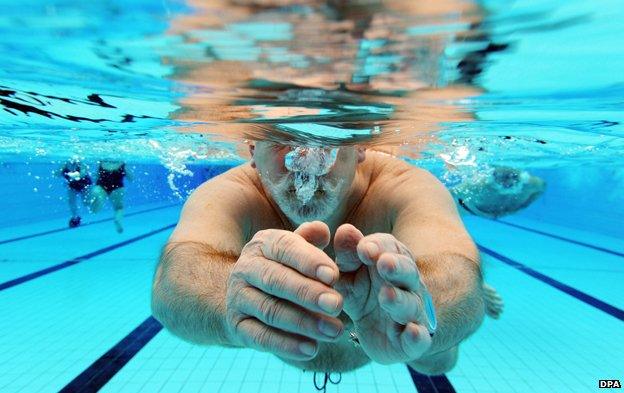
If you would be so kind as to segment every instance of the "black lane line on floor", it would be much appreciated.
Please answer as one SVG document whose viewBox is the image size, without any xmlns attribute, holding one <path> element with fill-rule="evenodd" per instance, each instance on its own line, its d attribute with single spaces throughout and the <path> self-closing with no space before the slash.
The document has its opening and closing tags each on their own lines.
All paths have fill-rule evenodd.
<svg viewBox="0 0 624 393">
<path fill-rule="evenodd" d="M 418 393 L 456 393 L 456 391 L 449 380 L 445 375 L 429 376 L 421 374 L 411 368 L 412 367 L 407 366 L 407 368 Z"/>
<path fill-rule="evenodd" d="M 60 390 L 60 393 L 70 393 L 97 392 L 107 383 L 142 349 L 161 331 L 163 326 L 151 316 L 142 323 L 86 369 Z M 408 371 L 416 388 L 418 393 L 456 393 L 451 383 L 445 375 L 433 376 L 427 376 L 419 373 L 407 366 Z"/>
<path fill-rule="evenodd" d="M 602 311 L 624 322 L 624 310 L 618 308 L 556 280 L 532 269 L 522 264 L 483 246 L 478 245 L 479 249 L 483 252 L 518 270 L 535 278 L 555 288 L 576 298 L 581 301 Z"/>
<path fill-rule="evenodd" d="M 520 225 L 500 220 L 494 220 L 492 221 L 506 225 L 527 231 L 539 234 L 553 238 L 571 243 L 589 248 L 621 257 L 624 257 L 624 253 L 587 243 L 557 235 L 542 231 Z"/>
<path fill-rule="evenodd" d="M 75 230 L 77 228 L 62 227 L 64 228 L 59 228 L 36 233 L 3 240 L 0 240 L 0 245 L 13 242 L 32 238 L 65 231 L 71 230 Z M 125 217 L 128 217 L 149 212 L 153 211 L 173 207 L 181 204 L 179 203 L 172 204 L 143 210 L 130 213 L 125 215 Z M 89 222 L 81 225 L 79 227 L 83 227 L 113 220 L 113 218 L 108 218 Z"/>
<path fill-rule="evenodd" d="M 100 255 L 156 234 L 158 233 L 174 227 L 177 224 L 173 223 L 166 226 L 135 237 L 109 246 L 61 263 L 20 277 L 10 280 L 0 284 L 0 291 L 10 288 L 37 278 L 74 265 Z"/>
<path fill-rule="evenodd" d="M 141 324 L 82 372 L 64 387 L 59 392 L 68 393 L 97 392 L 108 382 L 152 339 L 163 329 L 162 325 L 151 316 Z"/>
</svg>

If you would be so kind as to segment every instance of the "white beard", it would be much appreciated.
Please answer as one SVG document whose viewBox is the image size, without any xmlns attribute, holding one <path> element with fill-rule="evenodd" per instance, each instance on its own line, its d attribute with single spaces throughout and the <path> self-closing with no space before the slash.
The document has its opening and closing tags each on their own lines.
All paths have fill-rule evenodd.
<svg viewBox="0 0 624 393">
<path fill-rule="evenodd" d="M 311 197 L 304 203 L 298 198 L 297 191 L 295 187 L 295 178 L 293 174 L 285 177 L 277 183 L 267 184 L 267 187 L 278 206 L 282 211 L 295 226 L 298 226 L 305 222 L 317 220 L 325 222 L 336 210 L 340 202 L 338 198 L 338 191 L 341 187 L 343 181 L 338 181 L 334 184 L 324 178 L 316 178 L 316 189 Z"/>
</svg>

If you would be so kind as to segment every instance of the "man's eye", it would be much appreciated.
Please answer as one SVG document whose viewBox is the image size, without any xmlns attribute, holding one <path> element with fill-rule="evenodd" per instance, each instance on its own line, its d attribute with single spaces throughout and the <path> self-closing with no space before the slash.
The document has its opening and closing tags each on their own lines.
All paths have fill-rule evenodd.
<svg viewBox="0 0 624 393">
<path fill-rule="evenodd" d="M 277 152 L 285 151 L 288 152 L 292 150 L 292 148 L 288 146 L 280 145 L 276 145 L 272 147 L 272 151 Z"/>
</svg>

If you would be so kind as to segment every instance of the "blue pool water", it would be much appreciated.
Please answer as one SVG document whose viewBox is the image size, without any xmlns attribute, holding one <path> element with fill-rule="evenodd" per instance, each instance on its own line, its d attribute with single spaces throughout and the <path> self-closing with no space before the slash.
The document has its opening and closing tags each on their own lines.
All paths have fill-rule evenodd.
<svg viewBox="0 0 624 393">
<path fill-rule="evenodd" d="M 500 320 L 486 319 L 481 328 L 461 345 L 458 365 L 446 375 L 426 378 L 402 365 L 372 364 L 342 376 L 340 384 L 327 383 L 327 392 L 597 392 L 599 379 L 624 379 L 622 356 L 624 349 L 624 118 L 624 49 L 624 6 L 617 1 L 450 1 L 414 10 L 406 0 L 368 17 L 365 29 L 353 22 L 362 16 L 339 16 L 315 1 L 293 1 L 287 6 L 274 6 L 278 2 L 180 1 L 85 2 L 28 0 L 18 3 L 0 0 L 0 192 L 3 208 L 0 217 L 0 386 L 2 392 L 104 391 L 109 392 L 316 392 L 312 374 L 286 365 L 272 355 L 253 351 L 191 345 L 170 334 L 150 315 L 150 290 L 158 255 L 176 223 L 184 200 L 199 184 L 246 160 L 247 139 L 286 138 L 331 144 L 360 143 L 389 152 L 431 171 L 450 187 L 496 165 L 521 168 L 546 181 L 546 192 L 527 208 L 496 220 L 464 215 L 464 223 L 480 248 L 486 280 L 504 297 L 505 310 Z M 81 207 L 82 225 L 70 230 L 65 183 L 53 173 L 72 155 L 79 155 L 93 173 L 99 159 L 123 159 L 135 175 L 126 185 L 124 233 L 115 233 L 110 206 L 93 215 Z"/>
</svg>

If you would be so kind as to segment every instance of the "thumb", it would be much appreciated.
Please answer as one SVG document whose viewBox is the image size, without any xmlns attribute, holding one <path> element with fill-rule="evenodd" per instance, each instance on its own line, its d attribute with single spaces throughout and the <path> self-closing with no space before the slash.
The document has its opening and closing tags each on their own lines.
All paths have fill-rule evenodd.
<svg viewBox="0 0 624 393">
<path fill-rule="evenodd" d="M 336 258 L 336 262 L 341 272 L 349 272 L 357 270 L 362 264 L 357 252 L 357 246 L 359 242 L 364 236 L 357 228 L 350 224 L 343 224 L 336 231 L 334 239 L 334 250 Z"/>
<path fill-rule="evenodd" d="M 330 239 L 330 234 L 329 227 L 324 223 L 320 221 L 313 221 L 311 222 L 306 222 L 300 225 L 294 232 L 302 237 L 309 243 L 322 250 L 329 245 Z"/>
</svg>

